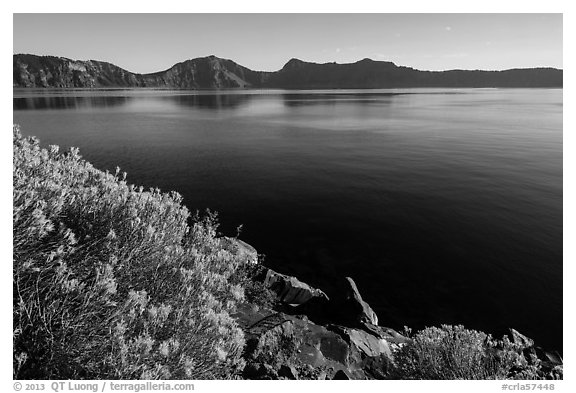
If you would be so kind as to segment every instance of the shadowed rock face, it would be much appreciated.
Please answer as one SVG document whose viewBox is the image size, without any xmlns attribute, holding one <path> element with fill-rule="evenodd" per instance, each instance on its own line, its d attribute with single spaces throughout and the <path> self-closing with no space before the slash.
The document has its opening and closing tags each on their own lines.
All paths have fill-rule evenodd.
<svg viewBox="0 0 576 393">
<path fill-rule="evenodd" d="M 44 87 L 65 88 L 134 87 L 200 89 L 243 88 L 259 87 L 266 81 L 269 73 L 254 71 L 239 65 L 232 61 L 211 56 L 189 60 L 175 65 L 167 70 L 150 74 L 140 74 L 132 73 L 112 64 L 93 60 L 85 61 L 78 61 L 60 57 L 25 55 L 13 55 L 13 87 Z"/>
<path fill-rule="evenodd" d="M 314 288 L 292 276 L 287 276 L 268 269 L 264 283 L 264 285 L 274 292 L 278 296 L 278 300 L 288 304 L 297 305 L 303 304 L 305 303 L 314 297 L 316 297 L 328 300 L 327 296 L 323 291 Z"/>
<path fill-rule="evenodd" d="M 291 59 L 281 70 L 274 72 L 253 71 L 232 61 L 212 56 L 188 60 L 177 64 L 167 70 L 149 74 L 135 74 L 109 63 L 94 60 L 80 61 L 60 57 L 19 54 L 13 56 L 13 87 L 75 88 L 122 87 L 174 88 L 191 89 L 266 88 L 304 89 L 321 88 L 391 88 L 414 87 L 563 87 L 563 71 L 551 68 L 516 69 L 501 71 L 480 71 L 456 70 L 436 72 L 422 71 L 407 67 L 397 66 L 393 62 L 377 61 L 366 59 L 353 63 L 345 64 L 330 63 L 320 64 Z"/>
<path fill-rule="evenodd" d="M 350 316 L 355 318 L 360 324 L 367 324 L 378 325 L 378 318 L 376 314 L 368 304 L 362 298 L 355 283 L 352 278 L 346 277 L 345 279 L 348 286 L 345 290 L 345 300 L 346 312 L 350 313 Z"/>
<path fill-rule="evenodd" d="M 562 87 L 563 81 L 563 75 L 562 70 L 548 68 L 514 69 L 502 71 L 459 70 L 443 71 L 421 71 L 408 67 L 398 66 L 391 62 L 364 59 L 355 63 L 344 64 L 330 63 L 321 64 L 305 62 L 292 58 L 280 71 L 271 74 L 266 84 L 273 87 L 288 88 L 389 88 L 424 87 Z"/>
<path fill-rule="evenodd" d="M 376 356 L 385 355 L 391 359 L 393 358 L 391 349 L 388 343 L 385 339 L 379 338 L 362 330 L 343 327 L 333 327 L 333 329 L 345 339 L 345 341 L 355 346 L 356 348 L 367 356 L 376 357 Z"/>
<path fill-rule="evenodd" d="M 235 317 L 245 333 L 247 341 L 244 357 L 247 363 L 244 372 L 244 377 L 250 379 L 335 379 L 343 373 L 350 379 L 379 379 L 386 378 L 393 360 L 391 351 L 387 341 L 360 330 L 339 326 L 324 326 L 313 323 L 303 316 L 293 316 L 267 309 L 258 309 L 248 304 L 242 304 Z"/>
<path fill-rule="evenodd" d="M 48 56 L 20 55 L 13 55 L 13 86 L 18 87 L 38 87 L 71 88 L 119 87 L 142 87 L 141 82 L 135 74 L 109 63 L 91 60 L 87 61 L 77 61 L 65 58 Z"/>
<path fill-rule="evenodd" d="M 534 346 L 534 341 L 531 339 L 522 334 L 516 330 L 511 328 L 509 330 L 512 337 L 512 341 L 516 344 L 522 346 L 520 347 L 526 348 Z"/>
<path fill-rule="evenodd" d="M 268 73 L 264 72 L 253 71 L 230 60 L 222 59 L 212 56 L 208 57 L 193 59 L 175 65 L 166 71 L 150 74 L 146 74 L 141 76 L 144 85 L 148 87 L 163 87 L 196 89 L 245 88 L 258 87 L 262 85 L 267 78 Z"/>
<path fill-rule="evenodd" d="M 378 326 L 378 319 L 377 315 L 372 309 L 368 303 L 364 301 L 355 283 L 352 278 L 348 277 L 334 282 L 335 289 L 330 294 L 330 299 L 317 297 L 309 300 L 297 308 L 296 312 L 305 314 L 318 323 L 333 323 L 362 329 L 370 333 L 375 334 L 368 326 Z"/>
<path fill-rule="evenodd" d="M 398 377 L 395 358 L 402 347 L 411 343 L 412 339 L 404 336 L 393 329 L 378 325 L 378 318 L 371 308 L 363 299 L 353 279 L 347 277 L 335 283 L 336 290 L 330 293 L 330 298 L 322 291 L 309 286 L 295 278 L 266 269 L 266 278 L 254 275 L 253 279 L 260 281 L 275 293 L 280 304 L 273 304 L 273 309 L 248 303 L 241 303 L 233 316 L 245 333 L 246 341 L 243 357 L 246 362 L 242 377 L 249 379 L 389 379 Z M 526 360 L 528 365 L 538 364 L 541 369 L 540 374 L 547 379 L 563 379 L 563 361 L 558 353 L 545 351 L 540 347 L 534 345 L 534 341 L 514 329 L 510 329 L 510 341 L 517 346 L 518 355 Z M 525 366 L 518 365 L 512 372 L 522 373 Z M 243 242 L 245 246 L 257 255 L 256 250 Z M 234 242 L 230 251 L 239 250 Z M 300 67 L 299 63 L 295 61 L 292 67 Z M 221 241 L 230 241 L 228 237 Z"/>
<path fill-rule="evenodd" d="M 324 292 L 289 276 L 267 269 L 263 284 L 276 294 L 277 300 L 282 303 L 273 309 L 261 308 L 247 303 L 240 306 L 235 318 L 244 331 L 247 341 L 244 356 L 246 363 L 243 376 L 248 379 L 338 379 L 345 376 L 349 379 L 387 379 L 394 361 L 393 350 L 409 340 L 391 329 L 377 326 L 377 316 L 362 298 L 353 280 L 349 278 L 342 280 L 340 293 L 333 299 L 329 299 Z M 337 308 L 341 314 L 333 312 Z"/>
</svg>

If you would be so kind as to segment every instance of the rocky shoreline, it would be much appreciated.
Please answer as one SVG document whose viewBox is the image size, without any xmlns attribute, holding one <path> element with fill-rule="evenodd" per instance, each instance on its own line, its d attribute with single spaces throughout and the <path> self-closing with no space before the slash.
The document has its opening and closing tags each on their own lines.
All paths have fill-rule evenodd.
<svg viewBox="0 0 576 393">
<path fill-rule="evenodd" d="M 262 306 L 248 302 L 243 303 L 233 316 L 245 333 L 247 343 L 244 357 L 246 364 L 242 377 L 249 379 L 351 379 L 355 380 L 376 379 L 394 379 L 395 352 L 405 345 L 411 342 L 411 338 L 391 328 L 380 325 L 377 315 L 363 298 L 352 277 L 345 277 L 337 283 L 337 295 L 330 298 L 322 290 L 311 286 L 295 277 L 282 274 L 260 265 L 260 271 L 252 279 L 271 293 L 275 301 L 272 305 Z M 548 352 L 535 345 L 534 341 L 511 328 L 509 338 L 521 350 L 527 364 L 537 360 L 547 373 L 562 367 L 562 357 L 556 352 Z M 227 249 L 244 257 L 251 264 L 258 265 L 258 253 L 252 246 L 235 238 L 221 238 Z"/>
</svg>

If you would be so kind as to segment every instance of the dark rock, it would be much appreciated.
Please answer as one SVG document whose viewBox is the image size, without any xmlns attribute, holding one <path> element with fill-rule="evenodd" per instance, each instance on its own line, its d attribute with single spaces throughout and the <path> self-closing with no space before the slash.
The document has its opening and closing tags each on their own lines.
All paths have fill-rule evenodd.
<svg viewBox="0 0 576 393">
<path fill-rule="evenodd" d="M 315 324 L 309 321 L 305 321 L 296 317 L 291 317 L 295 327 L 295 335 L 301 343 L 297 351 L 296 356 L 300 363 L 314 367 L 328 368 L 329 367 L 346 367 L 350 354 L 350 346 L 344 341 L 342 337 L 334 332 L 330 331 L 323 326 Z"/>
<path fill-rule="evenodd" d="M 551 352 L 545 351 L 545 356 L 548 361 L 556 365 L 561 365 L 563 364 L 563 360 L 561 355 L 556 351 Z"/>
<path fill-rule="evenodd" d="M 377 337 L 362 330 L 350 328 L 334 325 L 330 325 L 329 328 L 339 334 L 348 343 L 354 346 L 365 355 L 369 357 L 377 357 L 383 354 L 393 361 L 393 356 L 388 343 L 385 339 Z"/>
<path fill-rule="evenodd" d="M 563 364 L 563 360 L 561 355 L 556 351 L 547 351 L 542 348 L 543 347 L 538 346 L 534 346 L 533 349 L 534 352 L 536 357 L 540 360 L 545 362 L 549 362 L 552 364 L 557 365 L 561 365 Z"/>
<path fill-rule="evenodd" d="M 362 298 L 353 279 L 349 277 L 346 277 L 346 282 L 347 280 L 349 286 L 347 296 L 348 303 L 355 312 L 356 312 L 359 323 L 367 323 L 375 325 L 378 325 L 378 319 L 376 314 L 366 302 Z"/>
<path fill-rule="evenodd" d="M 302 371 L 298 378 L 316 379 L 323 375 L 331 377 L 333 375 L 328 370 L 344 369 L 356 379 L 366 379 L 361 363 L 366 355 L 353 345 L 345 341 L 341 335 L 321 325 L 316 324 L 305 318 L 260 309 L 256 310 L 248 306 L 240 306 L 234 317 L 245 332 L 246 340 L 246 346 L 243 356 L 248 364 L 259 364 L 263 363 L 275 365 L 279 369 L 281 365 L 294 366 L 296 370 L 310 370 L 306 372 Z M 247 368 L 246 377 L 264 379 L 269 377 L 261 375 L 265 371 L 269 375 L 269 371 L 259 369 L 253 365 Z"/>
<path fill-rule="evenodd" d="M 326 297 L 322 296 L 320 297 L 314 297 L 302 304 L 295 307 L 291 307 L 291 309 L 287 309 L 286 312 L 296 315 L 301 315 L 305 316 L 314 322 L 322 325 L 330 323 L 334 321 L 332 307 L 336 303 L 331 301 Z"/>
<path fill-rule="evenodd" d="M 290 365 L 290 366 L 286 365 L 282 365 L 278 371 L 277 373 L 279 377 L 282 377 L 293 380 L 298 380 L 298 373 L 294 366 Z"/>
<path fill-rule="evenodd" d="M 337 288 L 331 301 L 330 307 L 333 319 L 336 323 L 356 327 L 365 324 L 378 325 L 378 319 L 376 314 L 366 302 L 362 298 L 352 278 L 348 277 L 336 284 Z"/>
<path fill-rule="evenodd" d="M 393 361 L 393 356 L 391 350 L 387 341 L 383 339 L 378 338 L 363 331 L 362 330 L 350 329 L 348 333 L 351 343 L 357 347 L 369 357 L 377 357 L 381 355 L 384 355 Z"/>
<path fill-rule="evenodd" d="M 269 368 L 265 368 L 262 364 L 271 365 L 279 377 L 290 379 L 333 379 L 335 373 L 340 370 L 350 379 L 383 379 L 389 376 L 393 362 L 393 355 L 391 348 L 394 343 L 402 343 L 405 338 L 391 329 L 372 326 L 381 335 L 376 335 L 362 329 L 335 325 L 320 325 L 300 316 L 241 306 L 234 316 L 245 332 L 247 342 L 243 356 L 247 363 L 244 374 L 245 378 L 254 379 L 272 379 L 274 374 Z"/>
<path fill-rule="evenodd" d="M 346 364 L 348 370 L 355 379 L 386 379 L 393 369 L 394 361 L 394 357 L 390 345 L 387 340 L 373 335 L 363 330 L 334 325 L 327 326 L 333 331 L 339 334 L 349 345 L 350 349 Z"/>
<path fill-rule="evenodd" d="M 541 373 L 545 379 L 563 379 L 563 361 L 562 357 L 559 353 L 555 351 L 549 352 L 538 346 L 533 346 L 535 347 L 529 349 L 533 351 L 535 360 L 540 361 Z"/>
<path fill-rule="evenodd" d="M 526 348 L 530 348 L 534 346 L 534 341 L 526 336 L 518 332 L 517 330 L 510 328 L 509 330 L 511 334 L 512 338 L 512 342 L 518 345 L 522 348 L 524 349 Z"/>
<path fill-rule="evenodd" d="M 347 373 L 340 369 L 340 370 L 337 371 L 332 379 L 335 380 L 351 380 L 351 379 L 347 374 Z"/>
<path fill-rule="evenodd" d="M 349 357 L 350 349 L 348 345 L 337 335 L 327 335 L 320 338 L 319 344 L 317 348 L 321 352 L 323 356 L 327 358 L 343 364 L 347 364 Z"/>
<path fill-rule="evenodd" d="M 327 295 L 322 291 L 312 287 L 307 284 L 300 281 L 294 277 L 281 274 L 269 269 L 268 269 L 264 283 L 265 286 L 275 293 L 282 302 L 295 305 L 299 305 L 305 303 L 311 299 L 317 297 L 328 300 Z"/>
</svg>

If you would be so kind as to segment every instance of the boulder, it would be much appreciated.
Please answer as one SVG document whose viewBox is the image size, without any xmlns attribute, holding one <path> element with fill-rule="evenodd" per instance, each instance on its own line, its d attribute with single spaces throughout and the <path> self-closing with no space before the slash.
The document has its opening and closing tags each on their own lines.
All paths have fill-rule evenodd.
<svg viewBox="0 0 576 393">
<path fill-rule="evenodd" d="M 247 305 L 239 308 L 234 317 L 245 332 L 246 344 L 243 356 L 247 364 L 243 377 L 250 379 L 273 379 L 275 372 L 279 377 L 291 379 L 292 375 L 300 379 L 332 379 L 335 371 L 342 369 L 353 379 L 365 379 L 369 377 L 362 370 L 366 356 L 354 345 L 348 342 L 339 334 L 300 316 L 294 316 L 270 310 L 263 309 L 255 310 Z M 273 366 L 274 372 L 267 368 L 263 365 Z M 281 366 L 294 367 L 290 371 Z"/>
<path fill-rule="evenodd" d="M 378 325 L 378 319 L 376 314 L 366 302 L 362 298 L 355 283 L 352 278 L 346 276 L 345 280 L 340 280 L 336 285 L 336 290 L 334 291 L 330 306 L 332 317 L 336 323 L 348 326 L 359 327 L 365 324 Z"/>
<path fill-rule="evenodd" d="M 391 350 L 386 340 L 378 338 L 361 330 L 354 329 L 350 329 L 348 332 L 350 342 L 358 348 L 368 356 L 374 357 L 384 355 L 391 359 L 393 358 Z"/>
<path fill-rule="evenodd" d="M 378 319 L 376 314 L 366 302 L 362 298 L 353 279 L 349 277 L 345 277 L 348 284 L 348 291 L 346 294 L 346 298 L 350 305 L 354 310 L 357 314 L 358 322 L 363 323 L 369 323 L 374 325 L 378 325 Z"/>
<path fill-rule="evenodd" d="M 291 315 L 267 309 L 254 309 L 247 305 L 239 307 L 234 317 L 245 333 L 246 345 L 243 357 L 246 361 L 244 377 L 250 379 L 273 379 L 276 374 L 278 378 L 293 379 L 332 379 L 338 370 L 342 370 L 348 379 L 381 379 L 388 378 L 393 363 L 391 347 L 396 336 L 390 333 L 391 329 L 381 328 L 382 336 L 389 337 L 391 341 L 358 328 L 353 328 L 337 325 L 318 325 L 302 315 Z"/>
<path fill-rule="evenodd" d="M 334 322 L 332 307 L 335 302 L 330 301 L 327 296 L 317 296 L 311 298 L 304 303 L 296 306 L 296 307 L 291 306 L 285 308 L 285 312 L 295 315 L 305 316 L 317 324 L 324 325 Z"/>
<path fill-rule="evenodd" d="M 388 343 L 385 339 L 380 338 L 360 329 L 349 328 L 335 325 L 331 325 L 329 328 L 342 336 L 345 341 L 359 350 L 365 355 L 369 357 L 377 357 L 383 355 L 387 357 L 391 360 L 393 360 L 392 352 Z"/>
<path fill-rule="evenodd" d="M 355 379 L 387 379 L 389 376 L 394 364 L 394 356 L 389 342 L 385 339 L 376 336 L 363 330 L 336 325 L 329 325 L 328 328 L 341 336 L 345 342 L 349 345 L 349 355 L 345 363 L 350 374 Z"/>
<path fill-rule="evenodd" d="M 228 237 L 221 237 L 220 239 L 221 245 L 224 249 L 239 257 L 243 259 L 248 263 L 253 264 L 258 264 L 258 254 L 255 248 L 240 239 Z"/>
<path fill-rule="evenodd" d="M 526 336 L 518 332 L 517 330 L 510 328 L 509 330 L 511 334 L 512 338 L 512 342 L 520 346 L 524 349 L 526 348 L 530 348 L 534 346 L 534 341 Z"/>
<path fill-rule="evenodd" d="M 544 354 L 545 359 L 550 362 L 556 365 L 563 365 L 563 359 L 561 355 L 556 351 L 551 352 L 545 351 Z"/>
<path fill-rule="evenodd" d="M 278 299 L 283 302 L 293 305 L 300 305 L 315 297 L 323 298 L 323 299 L 328 300 L 327 295 L 322 291 L 312 287 L 294 277 L 281 274 L 269 269 L 268 268 L 264 282 L 264 285 L 277 295 Z"/>
</svg>

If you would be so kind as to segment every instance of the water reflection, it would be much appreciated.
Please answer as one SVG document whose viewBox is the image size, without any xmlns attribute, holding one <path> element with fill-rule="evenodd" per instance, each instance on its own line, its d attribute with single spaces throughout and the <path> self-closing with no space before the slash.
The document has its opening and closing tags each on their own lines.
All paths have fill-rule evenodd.
<svg viewBox="0 0 576 393">
<path fill-rule="evenodd" d="M 246 95 L 238 94 L 194 94 L 192 95 L 176 95 L 160 97 L 164 100 L 167 100 L 181 106 L 202 109 L 217 110 L 236 109 L 242 106 L 248 105 L 255 96 L 247 94 Z"/>
<path fill-rule="evenodd" d="M 337 92 L 315 93 L 299 92 L 262 94 L 222 93 L 218 92 L 213 94 L 199 93 L 195 92 L 191 94 L 174 94 L 158 92 L 152 95 L 138 96 L 137 94 L 125 96 L 107 95 L 95 95 L 91 96 L 83 95 L 66 96 L 62 95 L 45 95 L 41 93 L 13 97 L 13 110 L 78 109 L 119 107 L 129 103 L 136 106 L 156 106 L 160 109 L 167 109 L 166 104 L 171 104 L 177 107 L 185 107 L 203 110 L 236 110 L 260 105 L 264 103 L 282 105 L 289 108 L 326 105 L 331 106 L 342 104 L 357 104 L 361 105 L 373 103 L 389 105 L 399 96 L 405 95 L 408 93 L 380 92 L 357 92 L 347 93 Z"/>
<path fill-rule="evenodd" d="M 329 105 L 334 106 L 340 104 L 344 104 L 357 103 L 361 105 L 369 103 L 387 104 L 391 104 L 396 97 L 406 93 L 336 93 L 314 94 L 299 94 L 287 93 L 282 95 L 282 99 L 285 106 L 290 107 L 312 106 L 323 105 Z"/>
<path fill-rule="evenodd" d="M 57 109 L 72 109 L 74 110 L 90 108 L 105 108 L 122 106 L 128 103 L 133 98 L 120 96 L 94 96 L 90 97 L 84 96 L 80 97 L 68 96 L 37 96 L 35 97 L 18 97 L 13 99 L 13 110 L 34 110 Z"/>
</svg>

